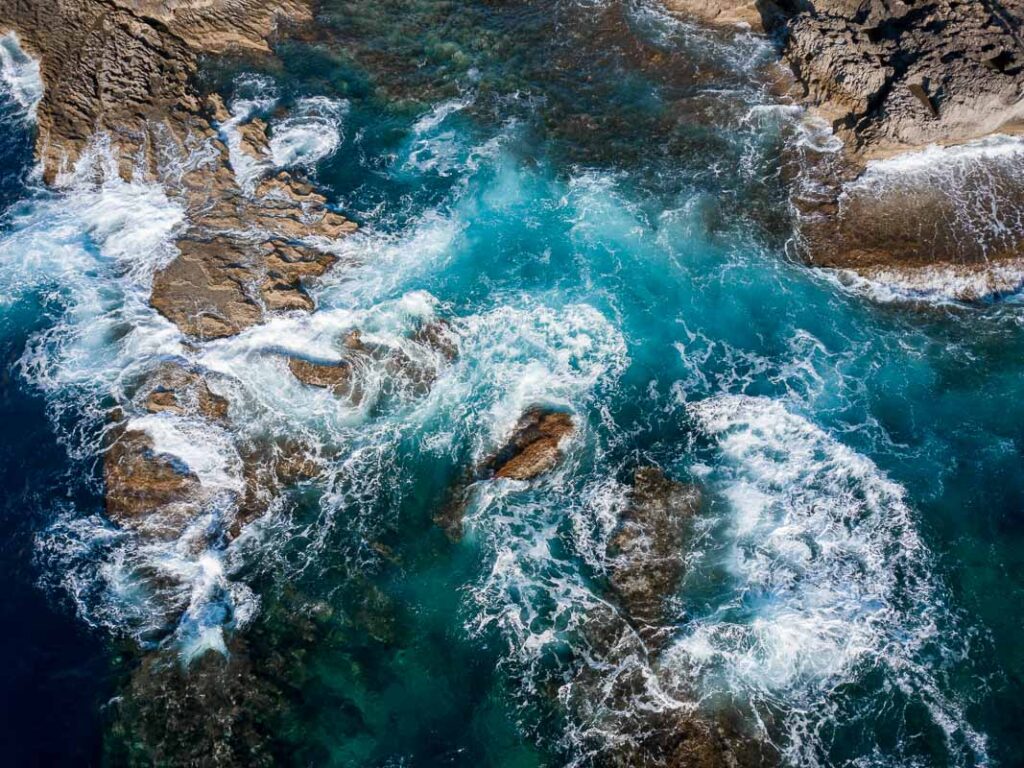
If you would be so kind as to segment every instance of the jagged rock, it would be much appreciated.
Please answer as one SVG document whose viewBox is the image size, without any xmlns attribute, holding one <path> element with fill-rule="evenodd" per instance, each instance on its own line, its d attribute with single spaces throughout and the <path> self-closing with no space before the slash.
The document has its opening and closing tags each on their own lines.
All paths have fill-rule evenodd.
<svg viewBox="0 0 1024 768">
<path fill-rule="evenodd" d="M 497 477 L 523 481 L 532 480 L 554 468 L 563 458 L 561 443 L 574 433 L 575 425 L 571 414 L 542 407 L 535 407 L 526 411 L 520 418 L 504 446 L 500 450 L 483 461 L 473 470 L 467 471 L 462 479 L 454 485 L 447 500 L 433 516 L 434 521 L 452 541 L 459 541 L 462 536 L 463 522 L 473 482 Z"/>
<path fill-rule="evenodd" d="M 201 486 L 198 478 L 172 458 L 156 453 L 148 435 L 142 431 L 118 428 L 115 432 L 113 441 L 104 456 L 104 472 L 106 508 L 108 517 L 115 523 L 156 535 L 177 535 L 198 512 L 198 496 Z"/>
<path fill-rule="evenodd" d="M 568 413 L 537 407 L 529 410 L 520 418 L 506 444 L 494 455 L 485 461 L 482 469 L 496 477 L 517 480 L 530 480 L 554 468 L 563 458 L 561 442 L 573 433 L 575 426 L 572 418 Z"/>
<path fill-rule="evenodd" d="M 699 488 L 672 481 L 655 467 L 643 467 L 636 471 L 629 501 L 609 542 L 609 581 L 614 595 L 631 622 L 642 629 L 655 627 L 663 620 L 665 601 L 678 586 L 684 572 L 688 522 L 700 507 L 701 495 Z"/>
<path fill-rule="evenodd" d="M 804 99 L 817 106 L 846 141 L 850 152 L 873 157 L 932 143 L 957 143 L 1003 130 L 1019 130 L 1024 122 L 1024 52 L 1021 34 L 1024 6 L 1021 0 L 972 0 L 843 0 L 670 0 L 669 8 L 715 23 L 746 22 L 781 33 L 784 56 L 802 87 Z"/>
<path fill-rule="evenodd" d="M 226 421 L 230 404 L 227 399 L 211 391 L 207 381 L 198 373 L 175 363 L 168 363 L 159 367 L 145 382 L 144 389 L 147 393 L 142 406 L 151 413 L 168 412 L 182 415 L 195 412 L 213 421 Z"/>
<path fill-rule="evenodd" d="M 798 89 L 796 97 L 813 106 L 844 142 L 843 159 L 814 158 L 793 197 L 802 254 L 812 265 L 853 270 L 863 277 L 885 274 L 893 285 L 920 285 L 930 266 L 963 277 L 956 285 L 940 287 L 960 298 L 989 297 L 978 285 L 1008 286 L 1006 265 L 1018 257 L 1024 241 L 1016 227 L 991 226 L 991 210 L 962 210 L 980 185 L 982 198 L 991 196 L 994 187 L 1007 220 L 1020 218 L 1024 189 L 1013 175 L 981 167 L 974 178 L 960 172 L 955 195 L 940 182 L 910 189 L 898 184 L 889 189 L 851 184 L 869 161 L 932 144 L 959 144 L 998 132 L 1019 133 L 1024 127 L 1024 0 L 767 0 L 753 4 L 765 27 L 777 35 L 783 59 L 793 71 Z M 725 20 L 752 8 L 746 0 L 670 0 L 671 8 L 711 21 Z"/>
<path fill-rule="evenodd" d="M 873 156 L 932 143 L 958 143 L 998 131 L 1019 129 L 1024 118 L 1024 55 L 1019 38 L 1024 7 L 1020 0 L 977 2 L 973 0 L 876 0 L 860 2 L 845 0 L 813 0 L 793 15 L 787 29 L 786 58 L 805 87 L 808 98 L 821 107 L 854 150 Z"/>
<path fill-rule="evenodd" d="M 275 311 L 301 310 L 312 311 L 315 307 L 314 303 L 301 285 L 304 278 L 319 277 L 337 260 L 332 255 L 300 245 L 288 245 L 279 241 L 274 241 L 265 245 L 269 250 L 263 261 L 266 271 L 266 276 L 260 286 L 260 293 L 264 304 L 268 310 Z"/>
</svg>

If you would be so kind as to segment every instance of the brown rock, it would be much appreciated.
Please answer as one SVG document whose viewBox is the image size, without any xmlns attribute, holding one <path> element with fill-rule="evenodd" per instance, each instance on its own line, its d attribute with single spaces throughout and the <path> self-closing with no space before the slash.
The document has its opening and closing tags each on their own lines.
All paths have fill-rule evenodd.
<svg viewBox="0 0 1024 768">
<path fill-rule="evenodd" d="M 182 240 L 178 243 L 180 255 L 154 276 L 151 300 L 151 305 L 187 334 L 205 339 L 230 336 L 261 321 L 263 311 L 250 295 L 254 256 L 250 248 L 222 236 L 208 241 Z"/>
<path fill-rule="evenodd" d="M 451 325 L 447 320 L 439 319 L 421 325 L 412 336 L 413 340 L 437 351 L 448 361 L 454 361 L 458 356 L 458 345 L 455 337 L 451 330 Z"/>
<path fill-rule="evenodd" d="M 958 143 L 1000 131 L 1018 131 L 1024 121 L 1024 55 L 1021 51 L 1020 31 L 1024 8 L 1020 0 L 986 3 L 963 0 L 875 0 L 871 3 L 842 0 L 812 0 L 806 4 L 780 3 L 790 9 L 784 55 L 805 88 L 807 98 L 821 108 L 854 151 L 871 157 L 933 143 Z"/>
<path fill-rule="evenodd" d="M 148 391 L 142 406 L 151 413 L 168 412 L 179 414 L 197 413 L 213 421 L 226 421 L 230 404 L 227 399 L 212 392 L 206 380 L 198 373 L 175 363 L 168 363 L 161 366 L 145 381 L 144 389 Z"/>
<path fill-rule="evenodd" d="M 747 25 L 756 30 L 763 31 L 767 26 L 765 17 L 779 14 L 776 4 L 762 0 L 666 0 L 665 5 L 668 10 L 718 26 L 726 26 Z"/>
<path fill-rule="evenodd" d="M 631 622 L 642 627 L 654 627 L 663 620 L 665 601 L 677 588 L 684 572 L 688 522 L 700 507 L 701 493 L 697 487 L 674 482 L 655 467 L 643 467 L 636 471 L 630 499 L 609 542 L 609 581 L 618 602 Z"/>
<path fill-rule="evenodd" d="M 504 447 L 484 463 L 483 468 L 497 477 L 518 480 L 530 480 L 554 468 L 564 458 L 560 447 L 562 440 L 572 434 L 575 428 L 572 417 L 566 413 L 539 407 L 529 410 L 521 417 Z"/>
<path fill-rule="evenodd" d="M 335 363 L 319 363 L 296 357 L 288 357 L 288 366 L 295 378 L 307 385 L 327 389 L 338 395 L 350 395 L 353 391 L 353 373 L 351 364 L 346 361 L 342 361 Z"/>
<path fill-rule="evenodd" d="M 201 486 L 198 478 L 171 458 L 154 453 L 151 439 L 142 431 L 118 429 L 114 441 L 104 454 L 104 478 L 106 490 L 106 511 L 112 521 L 131 528 L 139 528 L 158 535 L 177 535 L 198 511 L 197 497 Z"/>
</svg>

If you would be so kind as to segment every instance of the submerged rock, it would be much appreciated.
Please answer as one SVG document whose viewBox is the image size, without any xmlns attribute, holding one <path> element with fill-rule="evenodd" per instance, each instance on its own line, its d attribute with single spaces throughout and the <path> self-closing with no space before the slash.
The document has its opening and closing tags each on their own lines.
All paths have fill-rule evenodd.
<svg viewBox="0 0 1024 768">
<path fill-rule="evenodd" d="M 688 524 L 701 505 L 701 493 L 698 487 L 672 481 L 657 467 L 644 467 L 637 470 L 629 501 L 609 542 L 609 582 L 616 599 L 631 622 L 643 630 L 657 626 L 664 618 L 665 600 L 676 590 L 684 573 Z"/>
<path fill-rule="evenodd" d="M 227 419 L 230 404 L 226 398 L 211 391 L 207 380 L 199 373 L 176 363 L 165 363 L 147 378 L 142 387 L 144 396 L 143 407 L 150 413 L 171 413 L 179 415 L 198 414 L 212 421 L 222 422 Z"/>
<path fill-rule="evenodd" d="M 157 651 L 141 658 L 121 696 L 112 701 L 110 740 L 106 746 L 108 759 L 114 764 L 215 766 L 219 768 L 276 765 L 272 750 L 275 721 L 285 706 L 284 694 L 275 681 L 273 671 L 254 664 L 246 640 L 234 637 L 226 656 L 209 650 L 186 666 L 174 650 Z"/>
<path fill-rule="evenodd" d="M 496 477 L 517 480 L 530 480 L 553 469 L 563 458 L 561 443 L 574 432 L 575 426 L 570 414 L 541 407 L 529 409 L 521 416 L 508 440 L 500 450 L 483 463 L 481 470 Z"/>
</svg>

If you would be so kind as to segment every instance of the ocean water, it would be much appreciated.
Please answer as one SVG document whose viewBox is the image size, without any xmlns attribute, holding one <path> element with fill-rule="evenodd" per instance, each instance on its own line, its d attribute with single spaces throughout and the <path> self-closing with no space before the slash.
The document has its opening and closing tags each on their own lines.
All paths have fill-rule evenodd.
<svg viewBox="0 0 1024 768">
<path fill-rule="evenodd" d="M 240 731 L 280 765 L 588 765 L 635 737 L 646 711 L 732 711 L 789 766 L 1010 766 L 1024 762 L 1020 697 L 1024 481 L 1019 474 L 1024 437 L 1024 317 L 1013 293 L 968 306 L 939 288 L 863 283 L 806 268 L 795 259 L 789 193 L 807 159 L 836 151 L 836 141 L 815 119 L 771 95 L 774 53 L 769 42 L 743 31 L 713 32 L 669 18 L 654 2 L 324 2 L 313 40 L 278 43 L 276 59 L 206 61 L 200 86 L 224 95 L 233 118 L 219 128 L 231 148 L 240 124 L 258 115 L 269 122 L 270 153 L 259 161 L 231 155 L 241 184 L 281 167 L 313 180 L 361 231 L 327 247 L 340 261 L 311 287 L 316 313 L 281 316 L 232 338 L 191 346 L 146 303 L 152 272 L 169 259 L 185 211 L 157 185 L 109 180 L 97 188 L 85 166 L 112 162 L 101 141 L 59 193 L 42 189 L 31 159 L 35 73 L 8 38 L 0 48 L 0 325 L 2 340 L 4 610 L 1 741 L 5 764 L 145 764 L 159 741 L 165 763 L 183 759 L 159 724 L 182 687 L 140 684 L 145 658 L 172 658 L 186 678 L 219 653 L 247 663 Z M 146 544 L 104 522 L 99 464 L 108 409 L 129 400 L 133 381 L 170 356 L 204 366 L 233 405 L 228 429 L 166 416 L 138 416 L 134 423 L 217 492 L 241 482 L 235 441 L 287 436 L 314 445 L 328 466 L 324 478 L 286 493 L 234 543 L 197 551 L 188 540 Z M 610 652 L 593 638 L 610 614 L 606 547 L 636 467 L 649 464 L 704 487 L 706 503 L 691 532 L 685 581 L 671 598 L 669 636 L 661 656 Z M 997 239 L 1019 223 L 994 194 L 1018 168 L 1022 145 L 1002 138 L 989 148 L 931 152 L 872 170 L 862 184 L 949 189 L 953 208 Z M 579 426 L 561 467 L 531 485 L 501 480 L 472 485 L 459 542 L 434 523 L 456 488 L 533 404 L 570 411 Z M 302 386 L 287 374 L 281 351 L 330 360 L 353 329 L 434 373 L 430 388 L 369 365 L 358 373 L 364 396 L 356 406 Z M 430 319 L 444 319 L 459 356 L 450 361 L 409 336 Z M 608 692 L 613 679 L 642 679 L 626 699 Z M 189 698 L 186 723 L 218 719 Z M 172 587 L 152 589 L 154 571 Z"/>
</svg>

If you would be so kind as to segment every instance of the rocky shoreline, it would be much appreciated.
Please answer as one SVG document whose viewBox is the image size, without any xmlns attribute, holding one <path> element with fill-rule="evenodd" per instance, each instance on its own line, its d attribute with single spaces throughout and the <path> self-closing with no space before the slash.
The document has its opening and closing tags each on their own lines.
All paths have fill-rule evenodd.
<svg viewBox="0 0 1024 768">
<path fill-rule="evenodd" d="M 789 97 L 812 108 L 844 143 L 841 157 L 808 157 L 803 182 L 796 185 L 792 199 L 798 223 L 801 255 L 810 265 L 851 272 L 867 279 L 923 292 L 929 283 L 947 285 L 951 298 L 966 300 L 988 299 L 1020 288 L 1019 253 L 1024 244 L 1020 235 L 984 225 L 995 212 L 966 210 L 962 200 L 990 193 L 991 173 L 989 168 L 969 169 L 953 182 L 871 184 L 895 159 L 936 146 L 972 145 L 993 135 L 1016 135 L 1024 128 L 1024 5 L 1017 0 L 906 0 L 717 0 L 710 2 L 667 0 L 668 9 L 700 21 L 723 26 L 745 25 L 774 36 L 791 82 Z M 1024 199 L 1019 183 L 1009 179 L 997 181 L 993 203 L 1005 206 L 1013 219 Z"/>
<path fill-rule="evenodd" d="M 103 183 L 105 174 L 157 184 L 187 212 L 175 238 L 176 256 L 154 273 L 149 304 L 194 344 L 232 337 L 283 313 L 314 311 L 316 305 L 304 285 L 337 265 L 328 245 L 356 229 L 313 185 L 268 165 L 268 128 L 258 119 L 236 120 L 217 96 L 203 96 L 194 85 L 200 55 L 239 51 L 266 56 L 280 27 L 310 23 L 315 9 L 307 0 L 215 2 L 207 0 L 61 0 L 55 11 L 31 0 L 0 0 L 0 19 L 40 63 L 46 88 L 38 109 L 37 153 L 47 184 Z M 1024 12 L 1018 4 L 948 0 L 908 3 L 897 0 L 787 2 L 670 0 L 670 8 L 719 25 L 745 24 L 778 36 L 783 58 L 795 76 L 794 98 L 815 106 L 845 144 L 845 154 L 809 168 L 814 183 L 793 192 L 805 259 L 816 266 L 853 271 L 871 280 L 886 270 L 908 276 L 916 269 L 954 268 L 970 275 L 1017 258 L 1017 240 L 971 251 L 953 232 L 920 225 L 949 216 L 942 189 L 894 196 L 866 183 L 870 161 L 934 144 L 957 144 L 1024 127 L 1024 58 L 1018 31 Z M 239 461 L 228 470 L 229 482 L 214 485 L 164 451 L 145 426 L 147 419 L 180 418 L 219 434 L 237 418 L 218 376 L 182 359 L 156 364 L 111 412 L 103 469 L 109 520 L 147 542 L 182 538 L 205 510 L 216 509 L 216 523 L 187 543 L 194 551 L 235 541 L 246 525 L 263 515 L 284 488 L 316 476 L 321 469 L 315 449 L 287 438 L 232 446 Z M 701 488 L 673 481 L 651 466 L 637 470 L 608 549 L 607 610 L 590 623 L 584 643 L 600 662 L 614 665 L 627 656 L 659 658 L 667 597 L 676 591 L 684 574 L 688 523 L 701 507 Z M 738 722 L 686 709 L 633 709 L 618 749 L 606 750 L 599 764 L 769 765 L 777 758 Z M 282 355 L 282 371 L 303 385 L 353 404 L 360 403 L 359 370 L 370 365 L 413 394 L 428 391 L 438 371 L 396 350 L 366 341 L 355 331 L 317 358 Z M 579 416 L 538 406 L 525 411 L 502 446 L 476 466 L 474 480 L 529 484 L 557 468 L 580 427 Z M 596 701 L 615 712 L 651 694 L 635 669 L 597 696 L 606 681 L 591 667 L 580 665 L 571 708 L 600 722 Z M 230 670 L 229 716 L 267 693 L 247 678 L 255 674 L 238 652 Z M 133 680 L 137 691 L 159 689 L 169 674 L 182 686 L 200 686 L 163 657 L 150 656 Z M 459 348 L 442 322 L 419 327 L 411 341 L 432 352 L 441 365 L 456 358 Z M 464 487 L 452 513 L 439 520 L 454 540 L 461 534 Z M 88 160 L 100 141 L 117 163 L 111 170 Z M 247 156 L 257 174 L 243 176 L 233 152 Z M 1000 282 L 977 292 L 981 298 L 1003 290 Z"/>
<path fill-rule="evenodd" d="M 302 283 L 323 274 L 337 259 L 321 246 L 353 232 L 356 226 L 328 207 L 324 196 L 284 171 L 252 180 L 240 178 L 225 136 L 231 116 L 217 96 L 203 99 L 194 84 L 199 55 L 230 52 L 270 55 L 268 40 L 280 26 L 307 23 L 313 19 L 313 4 L 304 0 L 271 4 L 255 0 L 226 4 L 186 0 L 166 2 L 135 0 L 60 2 L 55 10 L 32 1 L 5 0 L 0 6 L 4 32 L 14 32 L 26 51 L 39 60 L 45 89 L 37 110 L 37 154 L 46 183 L 59 188 L 78 183 L 102 184 L 111 172 L 128 181 L 154 182 L 185 209 L 185 221 L 176 233 L 177 255 L 153 276 L 150 305 L 195 342 L 232 336 L 281 312 L 312 311 L 314 306 Z M 135 387 L 131 402 L 118 403 L 103 464 L 108 514 L 113 521 L 151 536 L 179 535 L 215 497 L 235 511 L 222 521 L 230 537 L 240 530 L 233 516 L 258 517 L 261 510 L 251 508 L 251 500 L 268 498 L 256 485 L 280 486 L 275 460 L 268 471 L 260 463 L 268 451 L 239 449 L 243 464 L 236 487 L 209 489 L 174 457 L 158 453 L 151 435 L 136 426 L 147 414 L 175 416 L 214 426 L 231 422 L 228 399 L 211 390 L 212 377 L 182 360 L 162 361 Z M 240 148 L 257 163 L 268 154 L 265 126 L 255 119 L 237 129 L 245 132 Z M 93 162 L 90 155 L 100 148 L 104 156 Z"/>
</svg>

